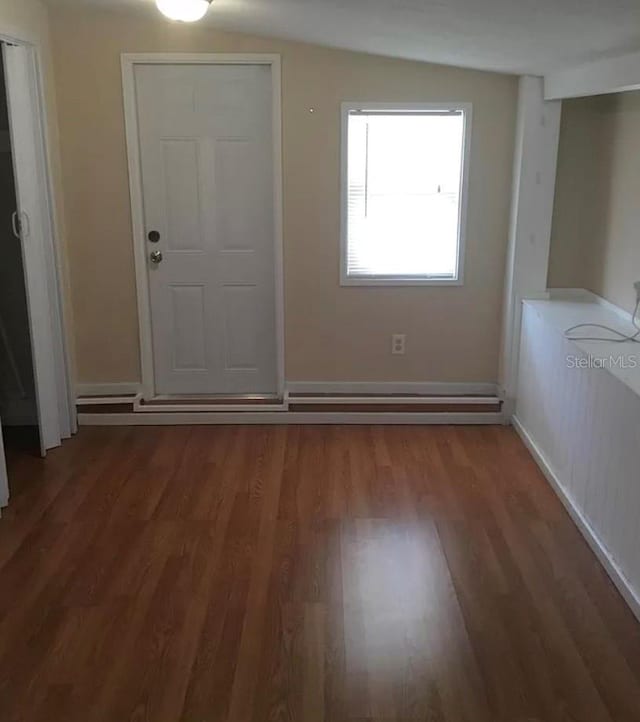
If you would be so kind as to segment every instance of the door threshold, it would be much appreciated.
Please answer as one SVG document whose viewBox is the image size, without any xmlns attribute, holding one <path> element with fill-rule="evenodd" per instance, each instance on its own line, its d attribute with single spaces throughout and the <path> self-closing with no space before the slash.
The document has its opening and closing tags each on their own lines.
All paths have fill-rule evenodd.
<svg viewBox="0 0 640 722">
<path fill-rule="evenodd" d="M 237 395 L 158 395 L 149 400 L 144 400 L 141 396 L 137 398 L 134 404 L 134 411 L 145 413 L 164 411 L 179 412 L 208 411 L 259 411 L 286 410 L 287 406 L 286 401 L 283 397 L 275 395 L 257 394 L 239 394 Z"/>
<path fill-rule="evenodd" d="M 141 400 L 145 405 L 188 404 L 201 404 L 206 405 L 229 404 L 245 405 L 248 404 L 277 404 L 282 403 L 282 396 L 266 394 L 236 394 L 222 395 L 218 394 L 204 395 L 200 394 L 194 395 L 188 394 L 186 395 L 157 395 L 149 400 Z"/>
</svg>

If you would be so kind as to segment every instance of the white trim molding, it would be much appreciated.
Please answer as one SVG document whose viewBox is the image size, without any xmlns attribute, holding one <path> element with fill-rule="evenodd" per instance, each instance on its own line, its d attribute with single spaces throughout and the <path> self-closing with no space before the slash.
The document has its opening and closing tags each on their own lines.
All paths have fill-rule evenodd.
<svg viewBox="0 0 640 722">
<path fill-rule="evenodd" d="M 136 64 L 264 65 L 271 66 L 273 109 L 274 234 L 275 244 L 275 272 L 277 375 L 277 393 L 283 396 L 285 385 L 284 375 L 285 363 L 284 338 L 284 275 L 282 161 L 282 123 L 281 60 L 278 54 L 157 53 L 126 53 L 121 55 L 122 76 L 133 235 L 142 379 L 141 388 L 144 400 L 152 400 L 155 395 L 153 352 L 147 266 L 142 184 L 134 70 Z"/>
<path fill-rule="evenodd" d="M 366 102 L 342 102 L 341 107 L 341 191 L 340 282 L 342 286 L 462 286 L 464 282 L 464 270 L 467 224 L 467 216 L 469 189 L 469 172 L 471 148 L 473 105 L 468 102 L 444 102 L 438 103 Z M 458 227 L 458 242 L 456 272 L 455 277 L 445 278 L 423 276 L 395 275 L 352 276 L 348 275 L 348 160 L 349 156 L 348 141 L 349 136 L 348 129 L 350 115 L 355 112 L 376 112 L 402 115 L 403 114 L 433 113 L 446 114 L 450 113 L 463 114 L 463 144 Z"/>
<path fill-rule="evenodd" d="M 543 298 L 547 296 L 547 281 L 560 128 L 561 102 L 544 102 L 542 77 L 522 76 L 519 83 L 518 113 L 516 131 L 511 212 L 504 296 L 500 358 L 500 392 L 505 401 L 505 411 L 507 418 L 514 409 L 517 386 L 522 308 L 522 300 L 528 298 Z"/>
<path fill-rule="evenodd" d="M 616 57 L 606 58 L 590 62 L 577 66 L 556 71 L 547 75 L 544 80 L 544 94 L 546 100 L 556 100 L 570 98 L 622 92 L 640 89 L 640 52 L 634 52 Z"/>
</svg>

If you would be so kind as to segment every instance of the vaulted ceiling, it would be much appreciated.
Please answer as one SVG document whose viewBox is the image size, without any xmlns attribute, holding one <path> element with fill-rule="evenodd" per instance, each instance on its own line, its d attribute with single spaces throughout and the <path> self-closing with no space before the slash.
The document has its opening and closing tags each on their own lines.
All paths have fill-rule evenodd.
<svg viewBox="0 0 640 722">
<path fill-rule="evenodd" d="M 203 22 L 222 29 L 288 38 L 331 46 L 405 58 L 506 72 L 542 74 L 588 61 L 640 49 L 640 0 L 214 0 L 211 10 Z M 51 5 L 97 6 L 141 13 L 156 13 L 153 0 L 45 0 Z"/>
</svg>

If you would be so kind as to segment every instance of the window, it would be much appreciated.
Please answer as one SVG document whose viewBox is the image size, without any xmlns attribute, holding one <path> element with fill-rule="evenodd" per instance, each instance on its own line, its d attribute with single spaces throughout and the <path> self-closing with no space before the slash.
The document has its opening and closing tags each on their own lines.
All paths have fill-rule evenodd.
<svg viewBox="0 0 640 722">
<path fill-rule="evenodd" d="M 343 104 L 343 187 L 341 280 L 344 285 L 403 285 L 462 284 L 467 172 L 471 118 L 471 105 L 420 105 L 399 107 Z"/>
</svg>

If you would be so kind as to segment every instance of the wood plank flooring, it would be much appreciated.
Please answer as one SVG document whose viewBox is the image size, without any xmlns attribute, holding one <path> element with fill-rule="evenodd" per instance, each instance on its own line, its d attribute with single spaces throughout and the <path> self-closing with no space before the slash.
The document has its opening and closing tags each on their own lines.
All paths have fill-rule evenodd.
<svg viewBox="0 0 640 722">
<path fill-rule="evenodd" d="M 162 427 L 156 428 L 87 428 L 44 461 L 17 452 L 8 454 L 14 501 L 0 522 L 0 722 L 610 722 L 640 721 L 640 628 L 512 430 L 504 427 Z"/>
</svg>

